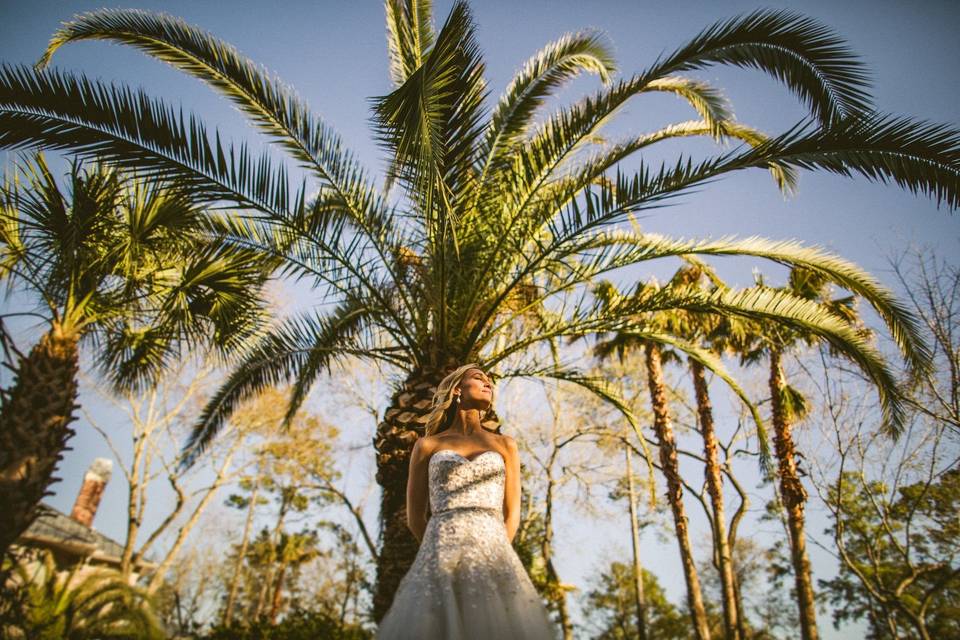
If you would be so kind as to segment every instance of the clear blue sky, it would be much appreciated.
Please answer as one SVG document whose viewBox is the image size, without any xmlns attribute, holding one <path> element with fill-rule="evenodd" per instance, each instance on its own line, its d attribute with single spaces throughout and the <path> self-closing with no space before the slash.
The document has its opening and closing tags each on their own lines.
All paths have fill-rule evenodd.
<svg viewBox="0 0 960 640">
<path fill-rule="evenodd" d="M 827 23 L 843 35 L 872 71 L 877 109 L 957 125 L 958 79 L 960 4 L 943 0 L 908 3 L 885 0 L 842 2 L 633 2 L 552 0 L 473 2 L 479 42 L 485 54 L 492 101 L 496 98 L 522 63 L 543 45 L 568 31 L 595 26 L 610 35 L 623 76 L 643 69 L 660 53 L 671 50 L 714 20 L 764 6 L 796 8 Z M 785 202 L 764 171 L 731 175 L 670 208 L 658 210 L 644 219 L 645 228 L 677 236 L 704 237 L 730 234 L 793 238 L 828 247 L 886 279 L 886 259 L 905 242 L 919 243 L 956 262 L 960 217 L 935 208 L 932 202 L 891 187 L 824 174 L 802 174 L 799 195 Z M 121 5 L 171 12 L 218 35 L 293 85 L 358 154 L 369 170 L 377 172 L 385 165 L 367 127 L 368 97 L 388 92 L 383 4 L 376 0 L 357 2 L 152 2 L 132 0 Z M 197 112 L 231 136 L 263 143 L 231 106 L 201 84 L 129 48 L 101 43 L 82 43 L 64 47 L 54 59 L 54 65 L 106 80 L 144 86 L 149 92 Z M 32 63 L 40 56 L 51 33 L 75 13 L 102 7 L 105 2 L 3 0 L 0 4 L 0 59 L 8 63 Z M 780 132 L 804 116 L 796 100 L 778 83 L 753 71 L 711 67 L 698 75 L 722 87 L 731 99 L 738 119 L 770 133 Z M 658 96 L 633 99 L 608 130 L 612 134 L 638 133 L 695 115 L 674 97 Z M 95 435 L 80 433 L 66 459 L 53 503 L 68 510 L 89 460 L 106 452 Z M 116 538 L 122 538 L 122 483 L 118 477 L 109 488 L 97 527 Z M 730 261 L 721 270 L 732 281 L 748 285 L 751 263 Z M 599 86 L 596 78 L 575 81 L 559 98 L 565 103 Z M 560 567 L 579 583 L 591 565 L 563 559 Z M 666 149 L 707 153 L 711 145 L 689 142 Z M 436 6 L 436 23 L 441 24 L 451 4 L 445 0 Z M 586 538 L 573 530 L 565 543 L 571 551 Z M 679 582 L 668 580 L 674 597 L 679 598 Z M 824 633 L 836 636 L 824 616 Z"/>
</svg>

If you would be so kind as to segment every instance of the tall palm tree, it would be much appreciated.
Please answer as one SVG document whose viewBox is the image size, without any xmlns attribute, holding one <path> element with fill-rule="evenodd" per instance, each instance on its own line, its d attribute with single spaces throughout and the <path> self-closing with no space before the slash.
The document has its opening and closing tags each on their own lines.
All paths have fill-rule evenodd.
<svg viewBox="0 0 960 640">
<path fill-rule="evenodd" d="M 52 474 L 74 432 L 71 426 L 76 408 L 80 341 L 94 345 L 99 368 L 117 389 L 130 389 L 150 382 L 187 349 L 212 343 L 228 348 L 253 335 L 261 323 L 257 292 L 269 269 L 260 254 L 221 244 L 209 232 L 208 215 L 188 201 L 176 186 L 125 177 L 104 165 L 86 167 L 74 162 L 69 173 L 70 194 L 65 196 L 41 155 L 24 162 L 0 189 L 0 256 L 0 280 L 37 301 L 46 330 L 27 355 L 19 354 L 12 385 L 3 392 L 0 420 L 0 552 L 5 553 L 11 543 L 29 526 L 48 487 L 57 480 Z"/>
<path fill-rule="evenodd" d="M 664 343 L 687 352 L 694 378 L 699 420 L 704 441 L 707 483 L 714 510 L 714 542 L 717 547 L 724 601 L 724 617 L 726 637 L 736 637 L 737 632 L 735 598 L 732 592 L 732 578 L 723 570 L 730 567 L 723 560 L 726 538 L 724 527 L 718 526 L 717 517 L 725 518 L 716 442 L 705 374 L 707 368 L 717 372 L 754 412 L 759 431 L 763 434 L 763 425 L 741 388 L 729 375 L 718 360 L 698 344 L 701 330 L 714 319 L 710 315 L 676 310 L 634 318 L 634 323 L 646 328 L 636 332 L 630 329 L 621 331 L 611 338 L 597 343 L 593 351 L 601 360 L 617 354 L 622 358 L 628 349 L 643 350 L 654 419 L 653 428 L 660 459 L 660 467 L 667 484 L 666 496 L 674 518 L 674 523 L 687 590 L 688 605 L 697 638 L 710 638 L 709 624 L 688 532 L 688 520 L 683 499 L 683 487 L 675 437 L 671 424 L 666 382 L 663 375 Z M 710 270 L 696 262 L 680 269 L 665 287 L 692 288 L 703 292 L 701 280 Z M 623 297 L 610 283 L 604 282 L 597 286 L 598 297 L 607 308 L 619 304 Z M 671 358 L 679 359 L 674 351 L 667 351 Z M 660 333 L 650 337 L 650 329 Z"/>
<path fill-rule="evenodd" d="M 716 564 L 720 578 L 725 637 L 729 640 L 740 640 L 740 626 L 738 619 L 738 607 L 731 549 L 728 537 L 722 475 L 712 405 L 707 378 L 707 369 L 701 361 L 688 356 L 688 362 L 694 390 L 697 412 L 697 420 L 703 444 L 705 482 L 712 509 L 712 527 Z M 680 314 L 672 329 L 674 333 L 693 344 L 704 345 L 709 342 L 709 347 L 715 354 L 723 351 L 723 340 L 737 320 L 712 314 L 688 314 Z M 708 266 L 696 261 L 689 261 L 688 265 L 680 269 L 671 279 L 670 283 L 697 286 L 709 291 L 726 286 Z M 758 423 L 760 441 L 766 443 L 766 437 L 762 427 L 762 423 Z M 761 446 L 761 454 L 766 457 L 766 451 Z"/>
<path fill-rule="evenodd" d="M 815 602 L 811 567 L 806 547 L 805 524 L 805 508 L 807 493 L 800 478 L 797 449 L 792 433 L 793 425 L 805 412 L 805 402 L 800 393 L 788 385 L 782 367 L 783 356 L 803 345 L 810 346 L 819 342 L 819 337 L 800 328 L 760 324 L 740 337 L 744 361 L 755 363 L 767 357 L 769 369 L 768 383 L 771 401 L 771 418 L 774 429 L 774 450 L 777 461 L 777 476 L 780 499 L 786 511 L 792 566 L 794 574 L 803 640 L 814 640 L 818 637 Z M 781 289 L 796 297 L 815 302 L 840 319 L 855 326 L 859 324 L 852 296 L 831 297 L 829 280 L 816 272 L 794 267 L 790 272 L 787 285 Z M 761 278 L 757 287 L 765 288 Z"/>
<path fill-rule="evenodd" d="M 870 293 L 912 365 L 924 367 L 927 356 L 912 321 L 882 288 L 862 271 L 814 249 L 754 239 L 686 242 L 617 229 L 635 211 L 654 207 L 722 175 L 747 168 L 768 169 L 787 190 L 800 167 L 896 183 L 958 206 L 958 131 L 871 112 L 863 67 L 829 28 L 792 12 L 760 11 L 712 25 L 645 69 L 617 82 L 610 47 L 598 32 L 566 34 L 530 57 L 488 114 L 483 62 L 469 7 L 457 0 L 439 29 L 435 29 L 429 0 L 385 0 L 391 92 L 372 101 L 373 129 L 390 162 L 381 190 L 376 186 L 333 130 L 292 90 L 219 39 L 176 18 L 142 11 L 102 10 L 79 16 L 56 32 L 37 70 L 10 66 L 0 69 L 0 148 L 43 146 L 91 154 L 187 182 L 197 202 L 232 203 L 247 213 L 222 224 L 236 242 L 283 258 L 285 275 L 313 279 L 329 307 L 284 321 L 251 351 L 209 404 L 188 446 L 203 449 L 238 402 L 266 385 L 292 380 L 291 416 L 321 373 L 344 356 L 358 356 L 392 366 L 402 377 L 374 438 L 381 495 L 381 538 L 374 616 L 382 617 L 418 546 L 404 523 L 405 485 L 409 451 L 421 432 L 434 387 L 452 365 L 468 361 L 502 368 L 501 376 L 537 375 L 574 381 L 628 411 L 611 390 L 567 365 L 543 364 L 535 350 L 563 336 L 618 329 L 630 313 L 682 307 L 766 317 L 813 327 L 831 340 L 851 343 L 884 389 L 894 389 L 878 354 L 839 324 L 786 294 L 757 296 L 749 292 L 664 294 L 609 312 L 591 307 L 582 286 L 608 271 L 662 257 L 689 254 L 754 256 L 818 268 Z M 102 39 L 133 46 L 204 81 L 230 99 L 305 172 L 305 185 L 291 189 L 286 166 L 223 141 L 196 116 L 182 116 L 165 102 L 136 91 L 45 68 L 57 50 L 71 41 Z M 682 74 L 715 63 L 756 68 L 783 82 L 811 110 L 811 119 L 771 139 L 732 119 L 730 105 L 713 86 Z M 699 117 L 606 145 L 599 134 L 629 99 L 653 92 L 670 92 L 686 100 Z M 631 175 L 607 175 L 619 162 L 664 140 L 695 136 L 745 143 L 699 162 L 685 156 L 656 168 L 645 165 Z M 605 87 L 537 124 L 541 109 L 560 86 L 581 73 L 598 74 Z M 384 194 L 395 186 L 403 192 L 395 205 Z M 897 416 L 897 397 L 889 392 L 883 397 Z"/>
</svg>

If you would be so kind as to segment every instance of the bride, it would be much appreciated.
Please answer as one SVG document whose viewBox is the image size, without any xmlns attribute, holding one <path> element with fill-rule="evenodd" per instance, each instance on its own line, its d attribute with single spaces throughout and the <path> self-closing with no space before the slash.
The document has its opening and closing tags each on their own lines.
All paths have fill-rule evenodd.
<svg viewBox="0 0 960 640">
<path fill-rule="evenodd" d="M 521 489 L 518 451 L 515 439 L 486 429 L 480 422 L 493 403 L 493 388 L 487 375 L 474 363 L 457 368 L 438 385 L 426 425 L 425 436 L 416 441 L 411 456 L 407 488 L 407 523 L 420 545 L 413 564 L 398 586 L 392 605 L 380 623 L 377 636 L 379 640 L 555 639 L 556 633 L 539 596 L 511 544 L 519 526 Z"/>
</svg>

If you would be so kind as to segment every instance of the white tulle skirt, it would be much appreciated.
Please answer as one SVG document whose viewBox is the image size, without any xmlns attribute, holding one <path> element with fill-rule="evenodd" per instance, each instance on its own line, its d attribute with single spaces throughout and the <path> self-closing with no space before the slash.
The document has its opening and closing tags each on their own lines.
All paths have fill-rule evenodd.
<svg viewBox="0 0 960 640">
<path fill-rule="evenodd" d="M 489 640 L 500 639 L 533 640 L 557 640 L 557 633 L 537 592 L 508 539 L 501 515 L 495 509 L 453 509 L 431 517 L 415 561 L 399 585 L 391 607 L 381 622 L 377 635 L 378 640 Z"/>
</svg>

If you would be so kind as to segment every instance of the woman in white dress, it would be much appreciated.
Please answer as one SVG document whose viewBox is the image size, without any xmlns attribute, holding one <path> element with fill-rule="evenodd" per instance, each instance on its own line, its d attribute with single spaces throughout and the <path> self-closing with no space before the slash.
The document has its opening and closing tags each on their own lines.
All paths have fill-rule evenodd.
<svg viewBox="0 0 960 640">
<path fill-rule="evenodd" d="M 483 417 L 493 404 L 493 387 L 485 373 L 473 363 L 454 370 L 438 385 L 423 437 L 416 442 L 411 454 L 407 491 L 407 523 L 421 545 L 412 566 L 400 582 L 392 604 L 379 626 L 378 640 L 491 640 L 496 639 L 553 640 L 558 636 L 542 602 L 511 543 L 519 527 L 521 487 L 517 444 L 511 436 L 501 435 L 482 426 Z"/>
</svg>

